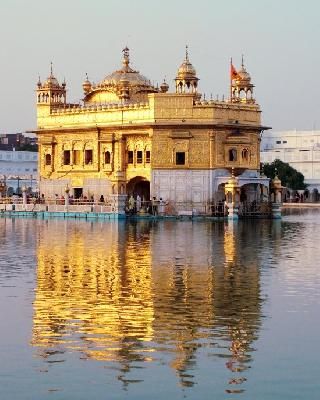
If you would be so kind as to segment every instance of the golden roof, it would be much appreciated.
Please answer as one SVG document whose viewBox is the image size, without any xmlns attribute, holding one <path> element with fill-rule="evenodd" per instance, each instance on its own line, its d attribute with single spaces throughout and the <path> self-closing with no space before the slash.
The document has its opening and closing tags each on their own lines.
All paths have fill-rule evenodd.
<svg viewBox="0 0 320 400">
<path fill-rule="evenodd" d="M 154 88 L 149 79 L 148 79 L 137 71 L 133 69 L 129 66 L 130 62 L 129 57 L 129 50 L 127 46 L 123 51 L 122 68 L 113 72 L 105 77 L 97 86 L 117 86 L 123 82 L 128 82 L 128 85 L 133 87 L 149 89 L 154 89 Z"/>
</svg>

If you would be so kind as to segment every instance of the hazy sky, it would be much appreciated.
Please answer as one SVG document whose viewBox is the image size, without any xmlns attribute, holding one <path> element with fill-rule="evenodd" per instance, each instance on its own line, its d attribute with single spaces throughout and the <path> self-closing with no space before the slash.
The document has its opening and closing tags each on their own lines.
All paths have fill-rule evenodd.
<svg viewBox="0 0 320 400">
<path fill-rule="evenodd" d="M 98 82 L 121 65 L 121 50 L 125 45 L 129 45 L 132 65 L 152 81 L 160 83 L 165 75 L 172 89 L 176 71 L 185 54 L 185 44 L 189 45 L 190 60 L 196 69 L 200 80 L 200 91 L 208 96 L 229 94 L 229 60 L 232 55 L 236 68 L 240 65 L 243 52 L 246 66 L 256 87 L 255 95 L 263 111 L 263 123 L 276 130 L 320 128 L 319 96 L 320 64 L 320 2 L 316 0 L 169 0 L 0 0 L 1 22 L 0 26 L 1 54 L 0 62 L 1 96 L 0 133 L 12 133 L 36 128 L 35 89 L 39 74 L 43 80 L 48 76 L 51 60 L 54 65 L 54 73 L 60 82 L 65 77 L 67 84 L 69 101 L 79 101 L 82 97 L 82 82 L 87 71 L 91 80 Z"/>
</svg>

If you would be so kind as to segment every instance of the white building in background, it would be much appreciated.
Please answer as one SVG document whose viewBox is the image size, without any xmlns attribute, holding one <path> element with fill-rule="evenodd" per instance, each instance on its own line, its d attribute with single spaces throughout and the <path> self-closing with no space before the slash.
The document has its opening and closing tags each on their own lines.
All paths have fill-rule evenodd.
<svg viewBox="0 0 320 400">
<path fill-rule="evenodd" d="M 38 153 L 30 151 L 1 150 L 0 150 L 0 181 L 5 182 L 7 189 L 7 193 L 20 193 L 23 185 L 29 188 L 34 192 L 36 191 L 38 184 Z"/>
<path fill-rule="evenodd" d="M 292 130 L 294 131 L 270 132 L 264 132 L 262 136 L 260 157 L 262 163 L 272 163 L 275 159 L 279 159 L 284 162 L 288 163 L 295 169 L 303 174 L 310 193 L 315 192 L 320 192 L 320 131 L 302 131 Z"/>
</svg>

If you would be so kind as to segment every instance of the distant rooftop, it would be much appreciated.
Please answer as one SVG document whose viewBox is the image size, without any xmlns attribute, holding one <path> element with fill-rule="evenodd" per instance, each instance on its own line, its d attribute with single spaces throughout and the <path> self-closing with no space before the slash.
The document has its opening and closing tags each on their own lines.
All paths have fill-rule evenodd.
<svg viewBox="0 0 320 400">
<path fill-rule="evenodd" d="M 35 137 L 28 137 L 21 133 L 16 133 L 14 134 L 0 134 L 0 150 L 14 151 L 38 151 L 37 138 Z"/>
</svg>

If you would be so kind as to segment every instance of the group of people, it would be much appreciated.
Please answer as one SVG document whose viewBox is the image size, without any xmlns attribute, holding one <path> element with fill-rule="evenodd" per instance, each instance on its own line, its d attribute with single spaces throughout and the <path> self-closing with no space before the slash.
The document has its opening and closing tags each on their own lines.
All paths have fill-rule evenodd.
<svg viewBox="0 0 320 400">
<path fill-rule="evenodd" d="M 164 202 L 161 197 L 158 201 L 155 196 L 151 200 L 147 201 L 141 198 L 139 194 L 137 194 L 135 198 L 133 194 L 131 194 L 128 198 L 126 206 L 126 212 L 129 214 L 137 214 L 142 212 L 151 214 L 156 216 L 157 215 L 161 214 L 162 216 L 165 212 L 165 202 Z"/>
</svg>

